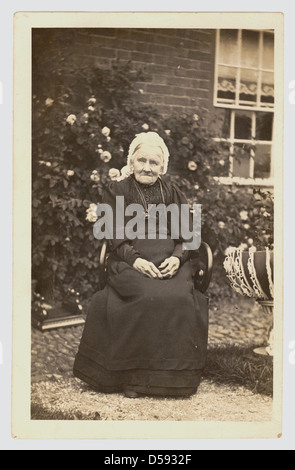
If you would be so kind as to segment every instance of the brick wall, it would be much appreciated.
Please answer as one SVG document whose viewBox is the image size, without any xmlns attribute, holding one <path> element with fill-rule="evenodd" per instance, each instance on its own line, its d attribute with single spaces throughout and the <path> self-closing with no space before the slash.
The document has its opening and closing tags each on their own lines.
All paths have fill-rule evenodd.
<svg viewBox="0 0 295 470">
<path fill-rule="evenodd" d="M 131 60 L 135 67 L 142 67 L 146 73 L 146 80 L 138 83 L 138 87 L 141 91 L 140 99 L 145 103 L 155 104 L 161 113 L 168 114 L 173 110 L 186 111 L 195 111 L 201 108 L 212 113 L 215 34 L 215 30 L 127 29 L 64 29 L 62 30 L 51 30 L 46 43 L 48 50 L 48 57 L 52 57 L 53 50 L 64 51 L 65 60 L 73 60 L 81 65 L 92 61 L 102 65 L 118 59 L 125 61 Z M 44 30 L 45 37 L 49 30 Z"/>
</svg>

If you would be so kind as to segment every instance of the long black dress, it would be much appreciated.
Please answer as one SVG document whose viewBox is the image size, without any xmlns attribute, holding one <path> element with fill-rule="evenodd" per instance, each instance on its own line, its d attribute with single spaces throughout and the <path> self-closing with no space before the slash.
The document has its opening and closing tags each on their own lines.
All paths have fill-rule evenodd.
<svg viewBox="0 0 295 470">
<path fill-rule="evenodd" d="M 102 392 L 119 392 L 128 389 L 144 394 L 175 396 L 191 395 L 197 391 L 206 359 L 208 332 L 208 303 L 206 297 L 194 289 L 191 266 L 188 252 L 182 252 L 182 240 L 172 240 L 169 236 L 168 239 L 137 239 L 133 241 L 112 239 L 112 251 L 108 259 L 108 282 L 106 287 L 94 295 L 90 303 L 86 323 L 74 366 L 74 375 Z M 150 279 L 136 271 L 132 266 L 137 256 L 152 262 L 158 267 L 164 260 L 172 255 L 180 257 L 181 266 L 175 277 L 168 280 Z M 161 204 L 164 195 L 166 204 L 185 204 L 186 200 L 180 191 L 168 182 L 158 180 L 153 186 L 139 186 L 147 204 Z M 105 203 L 109 203 L 115 209 L 116 195 L 124 196 L 126 205 L 133 203 L 143 204 L 133 176 L 123 181 L 111 183 L 105 195 Z"/>
</svg>

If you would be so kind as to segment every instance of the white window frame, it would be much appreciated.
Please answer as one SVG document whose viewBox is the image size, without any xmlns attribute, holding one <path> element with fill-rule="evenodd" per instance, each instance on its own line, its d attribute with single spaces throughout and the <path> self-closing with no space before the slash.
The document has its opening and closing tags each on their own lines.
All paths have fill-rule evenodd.
<svg viewBox="0 0 295 470">
<path fill-rule="evenodd" d="M 219 62 L 220 29 L 218 29 L 216 35 L 215 73 L 214 86 L 214 107 L 231 109 L 230 131 L 230 135 L 228 139 L 220 138 L 215 138 L 215 142 L 225 142 L 230 144 L 230 169 L 228 177 L 216 177 L 217 180 L 224 184 L 252 185 L 253 186 L 273 186 L 274 182 L 273 177 L 273 157 L 272 153 L 273 145 L 273 141 L 260 141 L 248 139 L 235 139 L 235 115 L 236 111 L 250 111 L 252 114 L 252 135 L 256 135 L 256 120 L 257 112 L 269 112 L 274 113 L 274 105 L 268 103 L 266 106 L 260 103 L 262 75 L 263 72 L 273 72 L 275 71 L 262 68 L 263 58 L 263 32 L 274 32 L 267 30 L 259 30 L 260 34 L 260 43 L 259 68 L 245 67 L 237 64 L 235 67 L 237 68 L 236 97 L 236 104 L 231 104 L 225 100 L 217 99 L 218 87 L 218 69 L 219 65 L 229 66 L 234 68 L 233 64 L 223 64 Z M 250 169 L 248 178 L 236 177 L 233 176 L 234 152 L 234 144 L 243 143 L 250 145 L 263 144 L 267 144 L 271 146 L 271 164 L 270 177 L 266 178 L 254 178 L 255 153 L 253 149 L 250 152 Z M 262 106 L 254 106 L 240 105 L 239 100 L 240 70 L 243 68 L 258 71 L 258 102 Z M 238 45 L 239 55 L 238 62 L 241 63 L 242 37 L 242 33 L 243 29 L 238 29 Z"/>
<path fill-rule="evenodd" d="M 240 109 L 252 111 L 274 112 L 274 104 L 270 103 L 260 103 L 261 95 L 262 72 L 274 73 L 274 69 L 269 69 L 263 68 L 263 32 L 269 32 L 273 33 L 273 31 L 265 30 L 255 30 L 260 33 L 259 44 L 259 64 L 258 68 L 241 65 L 242 37 L 242 31 L 248 29 L 238 29 L 238 62 L 236 65 L 223 63 L 219 62 L 220 40 L 220 29 L 216 29 L 216 41 L 215 64 L 214 96 L 214 106 L 223 108 Z M 258 106 L 243 105 L 239 103 L 239 94 L 241 73 L 241 69 L 246 69 L 258 72 L 257 93 L 257 98 Z M 218 98 L 218 70 L 219 66 L 223 66 L 237 69 L 236 90 L 236 95 L 235 104 L 232 103 L 232 100 Z"/>
</svg>

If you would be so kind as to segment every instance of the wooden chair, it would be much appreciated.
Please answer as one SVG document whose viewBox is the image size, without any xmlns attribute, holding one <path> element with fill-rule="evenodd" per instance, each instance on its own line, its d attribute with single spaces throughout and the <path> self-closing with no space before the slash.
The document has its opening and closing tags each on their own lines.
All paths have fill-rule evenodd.
<svg viewBox="0 0 295 470">
<path fill-rule="evenodd" d="M 213 265 L 213 257 L 212 252 L 210 246 L 206 243 L 202 241 L 200 248 L 191 254 L 191 259 L 193 271 L 194 279 L 194 285 L 196 289 L 203 293 L 205 293 L 209 287 L 212 275 Z M 100 255 L 99 275 L 100 283 L 100 288 L 103 289 L 107 282 L 107 262 L 108 243 L 105 239 L 102 244 Z"/>
</svg>

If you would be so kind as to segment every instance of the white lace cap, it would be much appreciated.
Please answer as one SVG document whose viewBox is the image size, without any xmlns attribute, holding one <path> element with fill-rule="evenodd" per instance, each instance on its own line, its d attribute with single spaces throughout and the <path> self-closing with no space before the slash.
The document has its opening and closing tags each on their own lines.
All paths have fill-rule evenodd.
<svg viewBox="0 0 295 470">
<path fill-rule="evenodd" d="M 132 157 L 134 153 L 138 146 L 145 144 L 158 147 L 162 149 L 164 161 L 163 170 L 163 174 L 166 174 L 168 170 L 169 158 L 169 151 L 163 139 L 155 132 L 143 132 L 136 135 L 135 139 L 131 142 L 127 159 L 127 166 L 131 174 L 132 173 L 131 166 Z"/>
</svg>

